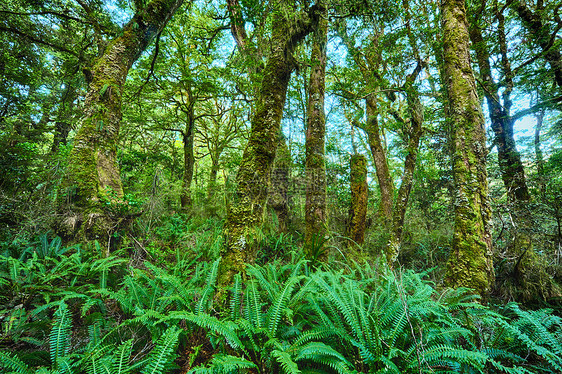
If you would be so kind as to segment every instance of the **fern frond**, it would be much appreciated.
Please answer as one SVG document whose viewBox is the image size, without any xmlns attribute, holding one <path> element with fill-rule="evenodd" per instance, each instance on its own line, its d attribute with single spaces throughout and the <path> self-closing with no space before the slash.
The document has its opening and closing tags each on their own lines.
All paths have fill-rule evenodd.
<svg viewBox="0 0 562 374">
<path fill-rule="evenodd" d="M 272 308 L 269 320 L 268 328 L 272 336 L 275 336 L 281 317 L 282 312 L 285 308 L 292 293 L 296 283 L 302 278 L 298 277 L 295 277 L 290 279 L 289 279 L 280 294 L 277 295 L 276 299 Z"/>
<path fill-rule="evenodd" d="M 201 298 L 196 309 L 196 313 L 200 314 L 206 312 L 208 309 L 208 303 L 215 288 L 216 281 L 220 262 L 220 258 L 213 263 L 210 273 L 207 278 L 206 285 L 202 293 Z"/>
<path fill-rule="evenodd" d="M 245 372 L 245 369 L 256 369 L 257 367 L 254 363 L 243 358 L 225 354 L 216 354 L 212 359 L 209 367 L 198 367 L 194 368 L 187 373 L 192 374 L 227 374 L 234 373 Z"/>
<path fill-rule="evenodd" d="M 71 315 L 65 303 L 61 303 L 59 309 L 55 312 L 53 326 L 49 337 L 50 347 L 50 358 L 53 365 L 57 365 L 57 361 L 68 353 L 70 346 L 71 329 L 72 327 Z"/>
<path fill-rule="evenodd" d="M 230 302 L 231 320 L 236 320 L 239 316 L 241 309 L 241 294 L 242 288 L 241 281 L 241 277 L 238 272 L 234 277 L 234 281 L 232 289 L 232 294 Z"/>
<path fill-rule="evenodd" d="M 130 369 L 128 364 L 130 356 L 132 351 L 133 343 L 133 339 L 129 339 L 121 344 L 118 348 L 114 356 L 114 361 L 112 367 L 112 374 L 127 374 Z"/>
<path fill-rule="evenodd" d="M 283 370 L 285 374 L 299 374 L 302 372 L 298 369 L 298 365 L 294 362 L 289 354 L 285 352 L 278 350 L 274 350 L 270 353 L 276 360 L 280 365 Z"/>
<path fill-rule="evenodd" d="M 207 314 L 195 314 L 176 311 L 170 313 L 165 317 L 156 322 L 159 323 L 171 320 L 185 320 L 205 329 L 210 330 L 220 336 L 224 337 L 228 344 L 234 349 L 243 348 L 242 344 L 235 331 L 236 327 L 235 323 L 231 321 L 222 321 L 214 317 Z"/>
<path fill-rule="evenodd" d="M 174 325 L 166 330 L 162 336 L 158 340 L 155 347 L 149 354 L 145 364 L 146 365 L 141 372 L 143 374 L 165 374 L 169 368 L 170 364 L 172 364 L 175 358 L 175 349 L 181 330 Z"/>
<path fill-rule="evenodd" d="M 5 352 L 0 352 L 0 367 L 6 372 L 11 371 L 20 374 L 31 374 L 32 372 L 30 368 L 14 354 L 9 353 Z"/>
</svg>

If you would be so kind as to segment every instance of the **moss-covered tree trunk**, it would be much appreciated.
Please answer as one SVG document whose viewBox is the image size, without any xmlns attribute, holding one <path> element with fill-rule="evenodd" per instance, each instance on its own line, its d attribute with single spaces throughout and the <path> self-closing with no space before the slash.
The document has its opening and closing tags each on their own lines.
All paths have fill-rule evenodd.
<svg viewBox="0 0 562 374">
<path fill-rule="evenodd" d="M 209 178 L 207 190 L 207 199 L 211 202 L 213 202 L 214 197 L 216 193 L 217 186 L 216 182 L 219 169 L 218 159 L 212 158 L 211 162 L 212 162 L 209 174 Z"/>
<path fill-rule="evenodd" d="M 326 49 L 328 25 L 327 15 L 322 15 L 313 35 L 313 41 L 311 53 L 311 67 L 308 90 L 306 140 L 305 144 L 306 152 L 305 168 L 306 176 L 305 230 L 304 247 L 306 257 L 326 260 L 327 251 L 322 248 L 327 232 L 326 191 L 325 139 L 326 124 L 324 107 L 325 91 Z"/>
<path fill-rule="evenodd" d="M 276 157 L 275 159 L 271 177 L 271 186 L 269 193 L 268 204 L 275 213 L 277 217 L 278 225 L 278 231 L 281 233 L 287 233 L 290 221 L 289 210 L 289 189 L 291 162 L 291 155 L 287 145 L 285 137 L 281 131 L 280 131 Z"/>
<path fill-rule="evenodd" d="M 378 117 L 377 100 L 375 95 L 371 94 L 366 99 L 366 108 L 367 120 L 365 128 L 368 142 L 373 158 L 379 187 L 381 195 L 381 199 L 380 208 L 384 224 L 390 226 L 392 218 L 394 183 L 390 174 L 386 152 L 382 138 L 381 130 L 378 121 Z"/>
<path fill-rule="evenodd" d="M 80 128 L 75 136 L 65 183 L 69 191 L 67 200 L 72 204 L 72 216 L 68 218 L 66 228 L 71 231 L 70 235 L 75 235 L 77 228 L 81 226 L 85 239 L 97 239 L 105 243 L 109 241 L 115 225 L 105 208 L 106 202 L 120 202 L 123 197 L 123 190 L 116 158 L 123 89 L 128 72 L 132 65 L 163 28 L 184 0 L 152 0 L 123 27 L 122 33 L 108 44 L 102 56 L 98 58 L 89 74 L 91 78 L 84 105 L 84 113 Z"/>
<path fill-rule="evenodd" d="M 351 205 L 349 211 L 349 220 L 348 235 L 351 240 L 351 246 L 353 249 L 356 245 L 361 246 L 364 241 L 368 200 L 367 165 L 367 161 L 364 155 L 357 154 L 351 155 L 350 166 L 350 178 L 351 200 Z"/>
<path fill-rule="evenodd" d="M 184 170 L 182 182 L 182 191 L 180 197 L 181 208 L 185 211 L 189 210 L 192 206 L 192 201 L 191 186 L 193 178 L 195 161 L 194 150 L 194 139 L 195 121 L 193 111 L 188 117 L 185 130 L 182 134 L 184 154 Z"/>
<path fill-rule="evenodd" d="M 225 242 L 219 274 L 219 284 L 223 286 L 230 283 L 235 273 L 244 271 L 247 263 L 254 263 L 257 249 L 253 242 L 255 231 L 262 223 L 267 197 L 267 192 L 270 181 L 271 170 L 276 153 L 278 138 L 289 79 L 295 65 L 293 51 L 295 47 L 312 29 L 319 20 L 319 6 L 314 6 L 305 13 L 301 13 L 295 18 L 288 18 L 289 12 L 285 9 L 274 9 L 272 17 L 272 29 L 270 41 L 270 52 L 264 69 L 259 93 L 256 99 L 256 110 L 252 119 L 250 137 L 244 152 L 237 176 L 237 185 L 235 194 L 227 209 L 227 217 L 224 230 Z"/>
<path fill-rule="evenodd" d="M 487 175 L 485 162 L 487 150 L 485 140 L 484 120 L 477 93 L 474 75 L 470 63 L 469 38 L 467 18 L 464 0 L 443 0 L 440 6 L 443 37 L 443 82 L 447 93 L 448 103 L 448 120 L 450 124 L 451 134 L 453 173 L 455 193 L 454 200 L 455 222 L 451 252 L 444 282 L 451 287 L 470 287 L 483 296 L 487 294 L 494 279 L 490 227 L 491 211 L 489 203 Z"/>
</svg>

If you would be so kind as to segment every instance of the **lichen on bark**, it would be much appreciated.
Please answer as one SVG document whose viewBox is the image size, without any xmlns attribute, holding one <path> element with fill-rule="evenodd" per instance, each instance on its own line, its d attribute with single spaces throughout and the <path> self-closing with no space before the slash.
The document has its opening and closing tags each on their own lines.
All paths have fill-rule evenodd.
<svg viewBox="0 0 562 374">
<path fill-rule="evenodd" d="M 308 90 L 306 140 L 305 146 L 306 150 L 305 170 L 306 176 L 305 230 L 305 235 L 303 248 L 307 257 L 326 261 L 328 252 L 325 247 L 327 231 L 326 193 L 325 137 L 326 124 L 324 108 L 325 90 L 326 50 L 328 25 L 327 14 L 323 14 L 313 34 L 313 41 L 311 53 L 311 67 Z"/>
<path fill-rule="evenodd" d="M 366 219 L 368 203 L 367 165 L 367 160 L 364 155 L 357 154 L 353 154 L 350 160 L 350 177 L 351 205 L 349 211 L 349 220 L 348 235 L 351 240 L 351 248 L 358 250 L 357 246 L 361 246 L 364 241 L 366 223 Z"/>
<path fill-rule="evenodd" d="M 81 232 L 84 239 L 108 242 L 116 223 L 109 215 L 105 208 L 109 204 L 121 202 L 124 194 L 116 158 L 123 90 L 129 69 L 144 50 L 153 40 L 184 0 L 152 0 L 124 26 L 121 34 L 108 43 L 103 53 L 97 60 L 89 73 L 90 81 L 84 105 L 84 112 L 79 129 L 75 137 L 69 161 L 69 165 L 64 182 L 67 191 L 65 199 L 61 199 L 60 210 L 71 216 L 68 220 L 79 223 L 65 231 L 75 236 L 80 223 L 84 223 Z"/>
<path fill-rule="evenodd" d="M 452 287 L 470 287 L 484 297 L 489 291 L 494 278 L 490 229 L 491 211 L 488 198 L 488 187 L 485 161 L 487 152 L 485 140 L 484 120 L 476 89 L 475 80 L 470 63 L 469 38 L 465 4 L 464 0 L 443 0 L 440 7 L 443 33 L 443 79 L 448 100 L 448 119 L 451 131 L 453 173 L 455 194 L 454 199 L 454 231 L 450 256 L 445 277 L 445 284 Z"/>
<path fill-rule="evenodd" d="M 272 12 L 272 30 L 270 42 L 270 53 L 263 71 L 263 76 L 257 100 L 255 113 L 252 119 L 250 136 L 244 152 L 238 173 L 236 191 L 227 208 L 227 217 L 224 230 L 225 242 L 222 252 L 222 261 L 219 270 L 218 285 L 225 286 L 230 283 L 235 273 L 244 272 L 247 264 L 255 261 L 257 248 L 254 244 L 254 237 L 262 222 L 267 200 L 267 192 L 270 181 L 271 170 L 276 153 L 281 121 L 289 79 L 295 67 L 293 52 L 295 47 L 314 27 L 318 21 L 321 8 L 317 4 L 297 18 L 288 18 L 287 10 L 277 9 Z"/>
</svg>

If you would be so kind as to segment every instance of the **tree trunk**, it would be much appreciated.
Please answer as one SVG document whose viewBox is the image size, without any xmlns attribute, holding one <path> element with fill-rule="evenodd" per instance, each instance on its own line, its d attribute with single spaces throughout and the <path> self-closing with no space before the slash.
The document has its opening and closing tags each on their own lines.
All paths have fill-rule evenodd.
<svg viewBox="0 0 562 374">
<path fill-rule="evenodd" d="M 291 155 L 287 146 L 285 138 L 281 130 L 280 132 L 277 153 L 274 163 L 271 179 L 271 187 L 269 193 L 268 205 L 276 212 L 278 223 L 278 231 L 285 234 L 288 230 L 290 220 L 289 213 L 289 197 L 288 195 L 291 164 Z"/>
<path fill-rule="evenodd" d="M 530 195 L 528 190 L 523 166 L 520 155 L 516 148 L 513 132 L 513 121 L 510 116 L 509 109 L 511 105 L 509 97 L 509 93 L 504 93 L 504 105 L 500 102 L 499 87 L 493 80 L 488 49 L 482 35 L 477 20 L 479 16 L 475 15 L 470 27 L 470 36 L 473 43 L 482 80 L 490 118 L 495 137 L 494 142 L 498 150 L 498 156 L 499 166 L 503 182 L 511 201 L 516 202 L 522 202 L 530 200 Z M 512 72 L 504 68 L 504 75 L 510 76 Z"/>
<path fill-rule="evenodd" d="M 219 273 L 219 284 L 224 286 L 230 283 L 235 273 L 244 271 L 247 263 L 254 263 L 256 255 L 256 247 L 253 242 L 255 231 L 262 223 L 271 171 L 276 152 L 280 127 L 289 79 L 295 65 L 293 51 L 295 47 L 312 29 L 319 20 L 319 6 L 314 6 L 295 21 L 287 19 L 282 11 L 275 10 L 273 16 L 270 54 L 263 72 L 263 77 L 257 101 L 255 114 L 252 120 L 250 137 L 244 152 L 241 164 L 237 176 L 237 186 L 235 195 L 227 208 L 227 217 L 224 230 L 225 242 L 222 253 L 222 260 Z"/>
<path fill-rule="evenodd" d="M 349 220 L 348 237 L 352 240 L 351 247 L 360 246 L 363 244 L 364 240 L 368 202 L 367 166 L 367 161 L 364 155 L 357 154 L 351 155 L 350 166 L 350 177 L 351 199 L 351 204 L 349 212 Z"/>
<path fill-rule="evenodd" d="M 537 122 L 535 129 L 534 140 L 535 155 L 537 166 L 537 172 L 539 188 L 541 201 L 544 202 L 546 201 L 546 179 L 544 169 L 544 159 L 541 147 L 541 143 L 540 136 L 542 128 L 544 117 L 545 111 L 541 110 L 536 116 Z"/>
<path fill-rule="evenodd" d="M 219 167 L 218 160 L 212 159 L 212 163 L 209 175 L 209 180 L 207 190 L 207 196 L 208 200 L 212 203 L 216 192 L 216 182 L 219 169 Z"/>
<path fill-rule="evenodd" d="M 327 233 L 326 192 L 325 138 L 325 114 L 324 109 L 325 89 L 326 51 L 328 23 L 326 15 L 322 15 L 313 36 L 313 42 L 311 54 L 311 69 L 309 83 L 307 110 L 306 147 L 306 187 L 304 251 L 307 257 L 325 261 L 327 253 L 323 244 Z"/>
<path fill-rule="evenodd" d="M 85 109 L 80 128 L 75 136 L 73 149 L 70 156 L 65 184 L 68 188 L 68 199 L 74 206 L 74 215 L 67 222 L 72 222 L 70 235 L 74 236 L 81 222 L 87 223 L 83 232 L 86 240 L 98 239 L 104 242 L 108 241 L 114 226 L 105 208 L 105 202 L 120 202 L 123 197 L 123 190 L 116 159 L 123 89 L 128 72 L 131 66 L 162 29 L 184 0 L 152 0 L 124 26 L 122 34 L 111 41 L 107 46 L 104 53 L 96 62 L 90 74 L 91 78 L 84 105 Z"/>
<path fill-rule="evenodd" d="M 447 92 L 449 120 L 451 124 L 453 174 L 455 193 L 454 199 L 455 221 L 452 248 L 444 281 L 450 287 L 470 287 L 481 295 L 487 294 L 494 279 L 490 230 L 491 210 L 489 205 L 487 176 L 485 163 L 486 151 L 484 121 L 477 93 L 474 75 L 470 64 L 469 37 L 465 5 L 464 0 L 443 0 L 440 5 L 443 32 L 444 72 L 443 81 Z"/>
<path fill-rule="evenodd" d="M 390 234 L 389 244 L 386 252 L 388 264 L 392 266 L 397 259 L 400 251 L 405 215 L 411 190 L 413 185 L 413 181 L 420 141 L 423 131 L 423 107 L 420 100 L 418 90 L 414 87 L 414 83 L 423 66 L 420 61 L 413 73 L 408 76 L 405 85 L 407 100 L 409 119 L 409 126 L 403 125 L 408 128 L 408 144 L 407 153 L 405 159 L 401 182 L 393 208 L 392 227 Z"/>
<path fill-rule="evenodd" d="M 379 125 L 377 116 L 378 114 L 376 97 L 373 93 L 366 98 L 366 104 L 367 122 L 365 128 L 368 139 L 368 143 L 372 153 L 376 171 L 377 178 L 381 195 L 381 203 L 380 207 L 383 221 L 386 227 L 392 223 L 393 196 L 394 190 L 394 185 L 388 165 L 385 148 L 381 136 L 381 131 Z"/>
<path fill-rule="evenodd" d="M 193 179 L 195 159 L 194 154 L 194 119 L 193 115 L 189 115 L 187 125 L 183 137 L 184 159 L 184 168 L 182 190 L 180 198 L 181 207 L 183 211 L 188 211 L 192 206 L 191 184 Z"/>
<path fill-rule="evenodd" d="M 51 153 L 57 153 L 59 149 L 60 145 L 66 145 L 68 136 L 72 125 L 69 121 L 69 117 L 71 116 L 75 101 L 78 95 L 77 88 L 70 82 L 68 81 L 65 93 L 59 105 L 55 127 L 53 142 L 51 149 Z"/>
</svg>

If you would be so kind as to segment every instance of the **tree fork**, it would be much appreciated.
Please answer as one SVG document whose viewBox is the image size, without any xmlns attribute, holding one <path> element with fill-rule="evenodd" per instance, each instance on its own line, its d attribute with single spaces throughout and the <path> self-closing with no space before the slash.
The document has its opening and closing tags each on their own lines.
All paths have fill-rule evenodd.
<svg viewBox="0 0 562 374">
<path fill-rule="evenodd" d="M 323 10 L 321 6 L 315 5 L 297 21 L 288 20 L 282 11 L 275 10 L 273 16 L 271 42 L 271 51 L 263 72 L 263 77 L 257 98 L 256 111 L 251 123 L 251 132 L 237 176 L 237 188 L 232 200 L 227 209 L 227 217 L 224 230 L 225 243 L 222 252 L 222 260 L 219 272 L 218 284 L 224 287 L 229 284 L 236 273 L 245 271 L 246 264 L 255 262 L 257 248 L 253 242 L 256 231 L 262 222 L 267 198 L 267 190 L 270 182 L 271 170 L 276 153 L 281 120 L 290 76 L 295 67 L 293 52 L 296 45 L 315 27 Z"/>
</svg>

